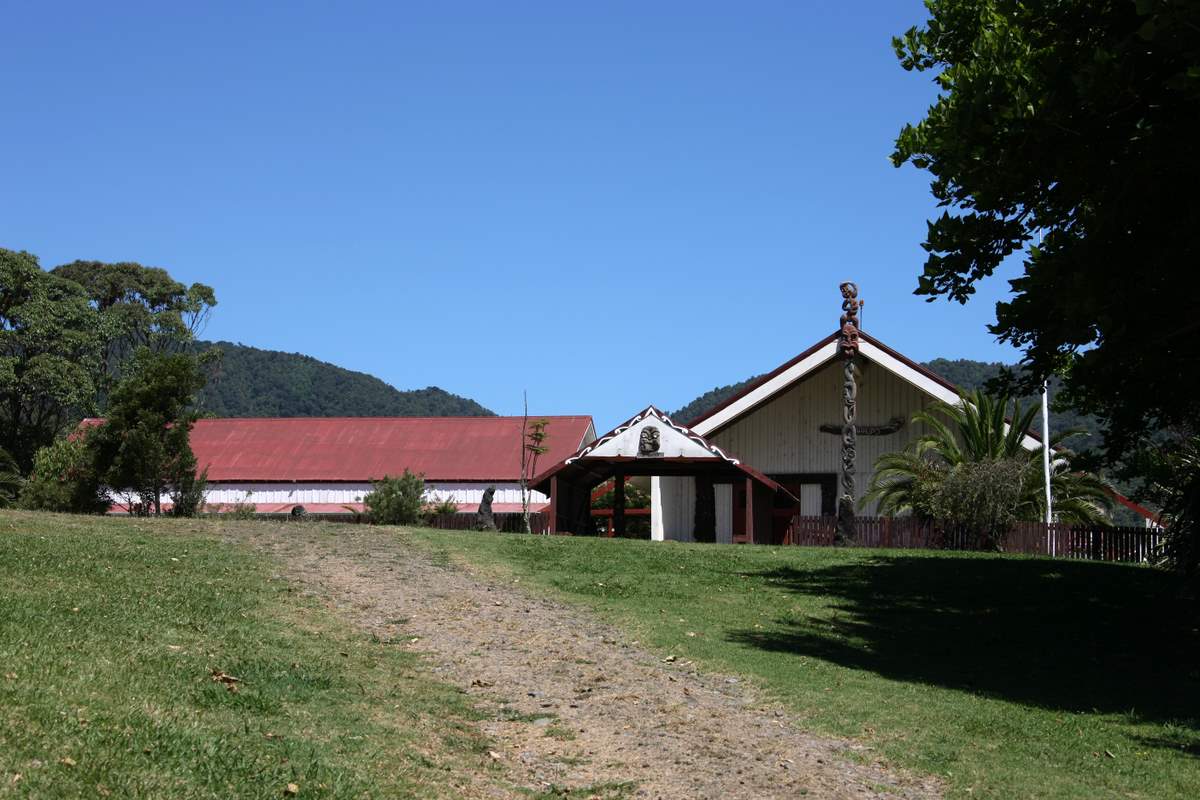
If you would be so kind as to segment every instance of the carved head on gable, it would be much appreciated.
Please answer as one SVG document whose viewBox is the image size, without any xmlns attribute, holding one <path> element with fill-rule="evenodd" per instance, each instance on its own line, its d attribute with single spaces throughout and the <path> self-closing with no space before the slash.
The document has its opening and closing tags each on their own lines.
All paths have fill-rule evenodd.
<svg viewBox="0 0 1200 800">
<path fill-rule="evenodd" d="M 640 432 L 638 455 L 649 455 L 658 453 L 660 449 L 660 432 L 658 428 L 654 426 L 645 426 Z"/>
<path fill-rule="evenodd" d="M 841 349 L 845 352 L 853 354 L 857 353 L 859 346 L 859 332 L 857 327 L 850 321 L 846 321 L 843 325 L 841 331 Z"/>
</svg>

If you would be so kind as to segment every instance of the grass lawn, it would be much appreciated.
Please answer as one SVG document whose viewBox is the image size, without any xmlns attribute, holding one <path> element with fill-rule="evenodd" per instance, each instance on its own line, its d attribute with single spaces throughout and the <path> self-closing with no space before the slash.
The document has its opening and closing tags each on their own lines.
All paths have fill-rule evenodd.
<svg viewBox="0 0 1200 800">
<path fill-rule="evenodd" d="M 1195 618 L 1186 617 L 1174 577 L 1143 567 L 979 554 L 704 545 L 420 531 L 415 540 L 595 608 L 652 646 L 702 666 L 748 675 L 795 709 L 811 730 L 862 739 L 894 763 L 944 777 L 953 797 L 1200 798 L 1200 636 Z"/>
<path fill-rule="evenodd" d="M 0 512 L 0 797 L 54 797 L 287 798 L 291 783 L 299 797 L 457 797 L 464 764 L 478 772 L 487 750 L 469 722 L 476 715 L 461 692 L 427 678 L 400 645 L 362 635 L 274 574 L 270 563 L 237 547 L 217 542 L 206 523 L 102 519 Z M 214 670 L 241 679 L 234 684 L 214 679 Z"/>
</svg>

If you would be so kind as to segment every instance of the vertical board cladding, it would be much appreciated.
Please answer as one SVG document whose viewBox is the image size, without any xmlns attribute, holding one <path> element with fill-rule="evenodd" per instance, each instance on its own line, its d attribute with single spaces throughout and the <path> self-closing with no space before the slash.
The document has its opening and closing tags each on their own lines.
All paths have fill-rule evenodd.
<svg viewBox="0 0 1200 800">
<path fill-rule="evenodd" d="M 724 544 L 732 543 L 732 535 L 733 493 L 731 484 L 715 484 L 714 489 L 714 503 L 716 523 L 716 542 Z"/>
<path fill-rule="evenodd" d="M 694 540 L 695 483 L 693 477 L 663 476 L 657 479 L 659 491 L 663 539 L 690 542 Z"/>
<path fill-rule="evenodd" d="M 840 362 L 834 361 L 818 369 L 770 401 L 707 438 L 744 463 L 768 475 L 839 473 L 841 468 L 841 439 L 838 434 L 821 432 L 820 425 L 842 425 L 842 372 Z M 902 449 L 924 433 L 924 426 L 915 426 L 909 421 L 915 412 L 935 402 L 934 398 L 891 372 L 859 355 L 859 368 L 857 419 L 860 426 L 885 425 L 898 417 L 904 424 L 896 433 L 882 435 L 859 435 L 857 461 L 858 493 L 861 498 L 870 482 L 876 461 L 882 454 Z M 876 504 L 870 502 L 860 510 L 862 514 L 876 514 Z"/>
</svg>

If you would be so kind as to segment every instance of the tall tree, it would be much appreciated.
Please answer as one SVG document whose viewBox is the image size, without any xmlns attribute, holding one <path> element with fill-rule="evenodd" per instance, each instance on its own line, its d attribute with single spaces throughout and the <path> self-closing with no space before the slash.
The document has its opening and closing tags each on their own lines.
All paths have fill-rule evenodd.
<svg viewBox="0 0 1200 800">
<path fill-rule="evenodd" d="M 907 162 L 932 174 L 931 192 L 946 212 L 930 223 L 924 245 L 929 254 L 915 293 L 966 302 L 978 284 L 1010 256 L 1023 258 L 1024 274 L 1012 282 L 1013 298 L 997 304 L 993 333 L 1023 349 L 1032 382 L 1066 367 L 1066 383 L 1077 409 L 1103 418 L 1108 459 L 1115 462 L 1145 433 L 1200 419 L 1200 395 L 1179 383 L 1200 361 L 1200 205 L 1190 201 L 1200 183 L 1200 5 L 1192 0 L 1064 0 L 1028 3 L 1015 0 L 926 0 L 930 20 L 893 41 L 904 69 L 934 72 L 940 94 L 922 121 L 901 130 L 892 159 L 897 167 Z"/>
<path fill-rule="evenodd" d="M 83 287 L 99 315 L 103 357 L 95 381 L 103 397 L 120 376 L 121 365 L 137 348 L 144 347 L 156 352 L 174 352 L 184 349 L 202 329 L 216 303 L 215 293 L 211 287 L 196 282 L 188 286 L 174 279 L 166 270 L 130 262 L 108 263 L 78 260 L 52 269 L 52 274 L 74 282 Z"/>
<path fill-rule="evenodd" d="M 0 248 L 0 448 L 8 451 L 25 474 L 32 468 L 36 450 L 48 444 L 71 423 L 94 409 L 95 387 L 93 379 L 100 360 L 99 321 L 81 285 L 43 271 L 33 255 Z"/>
<path fill-rule="evenodd" d="M 105 422 L 91 437 L 98 469 L 109 487 L 137 498 L 143 513 L 161 513 L 162 496 L 171 489 L 188 484 L 195 475 L 196 461 L 189 444 L 189 434 L 196 417 L 192 405 L 196 392 L 204 386 L 205 377 L 198 358 L 192 353 L 156 353 L 142 346 L 129 361 L 124 376 L 112 391 Z"/>
</svg>

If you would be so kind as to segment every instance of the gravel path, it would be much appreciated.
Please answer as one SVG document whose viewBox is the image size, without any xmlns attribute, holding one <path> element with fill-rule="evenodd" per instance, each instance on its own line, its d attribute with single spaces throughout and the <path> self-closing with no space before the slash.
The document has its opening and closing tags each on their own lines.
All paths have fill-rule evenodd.
<svg viewBox="0 0 1200 800">
<path fill-rule="evenodd" d="M 439 563 L 422 549 L 387 531 L 338 528 L 346 533 L 300 533 L 295 526 L 252 525 L 230 535 L 273 553 L 292 577 L 324 597 L 361 626 L 385 636 L 406 636 L 439 676 L 478 697 L 482 707 L 496 709 L 495 718 L 479 724 L 495 745 L 489 756 L 504 765 L 517 785 L 534 790 L 632 784 L 630 796 L 656 798 L 926 798 L 940 795 L 937 783 L 884 768 L 854 744 L 803 733 L 784 710 L 765 703 L 735 677 L 699 671 L 687 663 L 665 661 L 584 612 L 520 590 L 519 585 L 483 575 L 468 566 Z"/>
</svg>

